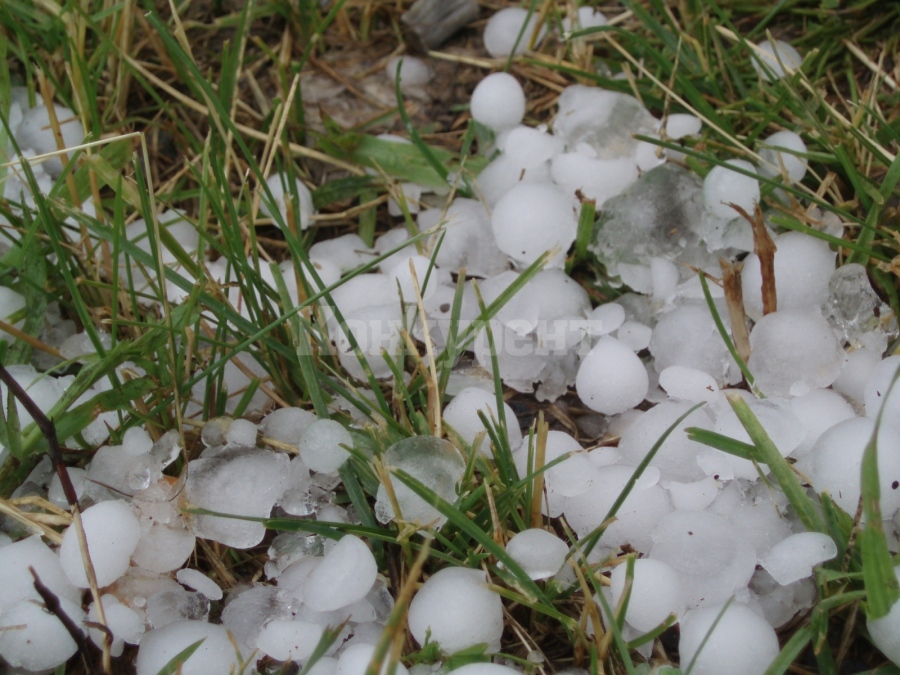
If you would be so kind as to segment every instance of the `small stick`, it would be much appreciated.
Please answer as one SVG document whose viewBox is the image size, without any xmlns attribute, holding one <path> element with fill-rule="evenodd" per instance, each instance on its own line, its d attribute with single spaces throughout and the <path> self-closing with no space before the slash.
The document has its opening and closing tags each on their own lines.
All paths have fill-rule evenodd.
<svg viewBox="0 0 900 675">
<path fill-rule="evenodd" d="M 762 286 L 761 290 L 763 305 L 763 314 L 767 315 L 776 311 L 777 305 L 777 298 L 775 280 L 774 258 L 776 250 L 776 246 L 765 226 L 762 210 L 757 202 L 752 218 L 742 207 L 732 203 L 728 204 L 752 225 L 754 244 L 754 251 L 759 258 L 762 280 Z"/>
</svg>

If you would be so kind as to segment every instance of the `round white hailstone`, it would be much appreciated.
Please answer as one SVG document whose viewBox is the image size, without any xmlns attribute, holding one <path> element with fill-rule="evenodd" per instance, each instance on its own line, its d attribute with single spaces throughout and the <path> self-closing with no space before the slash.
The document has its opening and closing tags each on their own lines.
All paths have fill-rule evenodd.
<svg viewBox="0 0 900 675">
<path fill-rule="evenodd" d="M 476 121 L 489 127 L 496 132 L 514 127 L 522 122 L 525 113 L 526 103 L 524 92 L 521 85 L 515 77 L 505 72 L 497 72 L 489 75 L 480 81 L 473 92 L 470 104 L 470 111 L 472 116 Z"/>
<path fill-rule="evenodd" d="M 733 675 L 762 675 L 779 653 L 779 644 L 775 631 L 766 620 L 744 605 L 732 604 L 723 610 L 723 604 L 688 612 L 682 619 L 679 647 L 682 664 L 694 663 L 690 672 L 694 675 L 719 675 L 724 672 Z"/>
<path fill-rule="evenodd" d="M 0 318 L 7 320 L 11 316 L 25 307 L 26 301 L 24 296 L 6 287 L 0 286 Z M 11 323 L 14 327 L 21 329 L 24 324 L 24 318 Z M 6 333 L 2 339 L 6 339 Z"/>
<path fill-rule="evenodd" d="M 685 605 L 678 573 L 666 563 L 651 559 L 640 559 L 635 561 L 633 578 L 628 607 L 625 616 L 626 621 L 641 632 L 648 632 L 666 620 L 671 613 L 679 617 L 685 612 Z M 619 564 L 611 573 L 611 587 L 613 602 L 618 604 L 622 598 L 626 580 L 627 564 Z"/>
<path fill-rule="evenodd" d="M 900 355 L 893 355 L 880 362 L 873 370 L 865 385 L 864 395 L 865 411 L 868 418 L 876 419 L 880 413 L 884 424 L 894 424 L 900 417 L 900 384 L 893 384 L 900 369 Z"/>
<path fill-rule="evenodd" d="M 322 612 L 339 609 L 363 599 L 371 589 L 375 582 L 377 573 L 377 565 L 371 550 L 360 538 L 353 535 L 345 535 L 325 557 L 322 563 L 309 573 L 304 584 L 304 602 L 314 610 Z"/>
<path fill-rule="evenodd" d="M 616 513 L 616 521 L 608 526 L 600 541 L 601 545 L 614 549 L 628 543 L 636 550 L 645 551 L 652 545 L 650 534 L 659 521 L 673 510 L 666 492 L 658 483 L 660 474 L 656 468 L 647 468 Z M 636 466 L 612 465 L 600 468 L 591 488 L 578 495 L 567 499 L 564 510 L 566 519 L 579 538 L 583 538 L 598 527 L 607 516 L 615 501 L 626 487 L 634 474 Z"/>
<path fill-rule="evenodd" d="M 736 363 L 729 353 L 724 343 L 707 306 L 696 304 L 677 305 L 673 310 L 663 314 L 654 328 L 649 348 L 654 358 L 655 369 L 659 372 L 671 366 L 677 365 L 694 368 L 709 373 L 720 385 L 740 380 L 741 375 Z"/>
<path fill-rule="evenodd" d="M 273 196 L 275 207 L 280 214 L 283 222 L 288 225 L 288 204 L 292 205 L 295 191 L 299 202 L 299 218 L 294 214 L 294 222 L 299 222 L 301 231 L 307 229 L 312 225 L 312 216 L 315 212 L 311 190 L 298 178 L 294 180 L 295 190 L 289 187 L 289 176 L 284 173 L 275 173 L 267 179 L 266 183 Z M 267 195 L 263 191 L 260 201 L 260 211 L 270 217 L 275 218 L 274 214 L 271 209 Z M 275 224 L 280 227 L 281 223 L 276 219 Z"/>
<path fill-rule="evenodd" d="M 719 490 L 717 481 L 711 476 L 707 477 L 698 481 L 688 483 L 680 482 L 668 482 L 663 485 L 668 492 L 675 511 L 701 511 L 707 508 L 715 499 Z"/>
<path fill-rule="evenodd" d="M 417 251 L 414 245 L 403 243 L 409 241 L 410 235 L 405 226 L 398 226 L 381 235 L 375 240 L 374 249 L 378 255 L 383 255 L 403 245 L 404 247 L 384 259 L 379 265 L 379 269 L 385 273 L 395 266 L 402 260 L 416 255 Z M 338 292 L 360 276 L 346 282 L 334 292 Z M 393 292 L 396 287 L 392 284 L 388 284 Z M 377 289 L 376 293 L 382 293 L 381 289 Z M 350 293 L 345 290 L 345 294 Z"/>
<path fill-rule="evenodd" d="M 42 601 L 33 584 L 34 580 L 28 567 L 33 567 L 44 585 L 48 587 L 56 596 L 73 603 L 80 603 L 82 593 L 70 583 L 64 572 L 57 554 L 49 549 L 41 540 L 39 536 L 33 536 L 16 542 L 7 544 L 0 549 L 0 610 L 20 600 Z"/>
<path fill-rule="evenodd" d="M 140 538 L 140 524 L 131 507 L 125 501 L 111 500 L 96 504 L 86 509 L 82 515 L 85 535 L 99 588 L 106 587 L 118 579 L 128 568 L 131 555 L 135 550 Z M 90 585 L 85 574 L 80 544 L 74 527 L 70 526 L 66 531 L 59 551 L 60 561 L 67 576 L 74 585 L 80 588 L 86 588 Z"/>
<path fill-rule="evenodd" d="M 427 84 L 432 78 L 432 72 L 430 67 L 424 60 L 411 56 L 406 55 L 389 58 L 384 71 L 393 83 L 397 78 L 398 64 L 400 69 L 399 75 L 401 88 L 404 92 L 412 88 L 421 87 Z"/>
<path fill-rule="evenodd" d="M 59 619 L 36 602 L 29 600 L 20 600 L 5 608 L 0 617 L 0 653 L 8 664 L 14 668 L 22 668 L 28 671 L 44 671 L 55 668 L 69 659 L 77 650 L 77 645 Z M 80 606 L 65 599 L 60 599 L 61 608 L 77 625 L 83 623 L 84 613 Z"/>
<path fill-rule="evenodd" d="M 443 417 L 446 423 L 454 429 L 467 444 L 473 445 L 478 434 L 485 433 L 485 428 L 478 414 L 480 410 L 490 419 L 500 423 L 496 413 L 497 405 L 495 395 L 477 387 L 466 387 L 457 394 L 444 410 Z M 522 442 L 522 435 L 517 418 L 508 404 L 503 403 L 509 446 L 514 449 Z M 490 441 L 486 434 L 475 449 L 488 457 Z"/>
<path fill-rule="evenodd" d="M 476 663 L 471 663 L 449 671 L 460 675 L 522 675 L 520 671 L 514 668 L 499 664 L 478 662 Z"/>
<path fill-rule="evenodd" d="M 801 181 L 807 172 L 808 159 L 804 156 L 807 152 L 807 146 L 799 135 L 793 132 L 784 130 L 770 135 L 761 142 L 760 156 L 763 161 L 760 170 L 764 175 L 773 176 L 782 175 L 782 167 L 790 181 L 797 182 Z"/>
<path fill-rule="evenodd" d="M 374 256 L 372 251 L 356 233 L 350 233 L 342 236 L 317 242 L 312 245 L 309 250 L 309 258 L 331 262 L 337 265 L 342 275 L 371 261 Z"/>
<path fill-rule="evenodd" d="M 273 411 L 263 419 L 259 426 L 263 436 L 289 445 L 298 446 L 300 439 L 317 418 L 313 413 L 296 407 L 288 407 Z"/>
<path fill-rule="evenodd" d="M 409 629 L 419 645 L 423 645 L 430 630 L 430 640 L 438 643 L 445 653 L 450 654 L 480 643 L 488 643 L 490 651 L 494 651 L 499 644 L 503 629 L 503 609 L 500 597 L 486 587 L 487 577 L 484 571 L 457 567 L 447 567 L 430 576 L 414 597 L 409 607 L 408 620 Z"/>
<path fill-rule="evenodd" d="M 588 317 L 588 334 L 594 337 L 597 337 L 611 333 L 619 328 L 625 322 L 625 310 L 622 305 L 614 302 L 610 302 L 597 306 Z"/>
<path fill-rule="evenodd" d="M 665 132 L 667 137 L 674 140 L 696 135 L 701 131 L 702 125 L 702 121 L 694 115 L 681 113 L 668 115 L 665 119 Z"/>
<path fill-rule="evenodd" d="M 106 594 L 101 597 L 107 624 L 113 636 L 111 651 L 112 656 L 117 657 L 123 653 L 125 643 L 138 644 L 145 630 L 143 618 L 128 606 L 120 603 L 117 597 L 111 594 Z M 98 628 L 89 628 L 89 637 L 96 646 L 102 649 L 106 634 Z M 99 613 L 95 603 L 91 603 L 87 617 L 89 622 L 99 622 Z"/>
<path fill-rule="evenodd" d="M 257 436 L 257 425 L 248 420 L 240 419 L 234 419 L 225 434 L 225 441 L 230 444 L 252 446 L 256 444 Z"/>
<path fill-rule="evenodd" d="M 759 201 L 760 193 L 758 180 L 748 175 L 735 171 L 730 168 L 738 169 L 754 174 L 756 170 L 752 164 L 744 160 L 735 159 L 726 161 L 724 165 L 715 166 L 704 179 L 703 188 L 703 197 L 706 208 L 716 217 L 729 220 L 739 217 L 739 213 L 729 205 L 732 203 L 742 208 L 749 214 L 753 214 L 755 204 Z"/>
<path fill-rule="evenodd" d="M 616 332 L 616 338 L 635 352 L 639 352 L 645 349 L 649 346 L 652 336 L 652 330 L 649 326 L 633 320 L 628 320 L 623 323 Z"/>
<path fill-rule="evenodd" d="M 141 427 L 132 427 L 125 432 L 122 441 L 122 451 L 126 454 L 133 456 L 144 454 L 149 452 L 153 446 L 153 442 L 149 434 L 145 428 Z"/>
<path fill-rule="evenodd" d="M 477 179 L 478 190 L 481 198 L 487 207 L 493 208 L 508 191 L 520 183 L 533 184 L 537 183 L 546 184 L 551 182 L 549 163 L 542 163 L 531 169 L 527 169 L 511 159 L 506 153 L 501 153 L 482 170 Z"/>
<path fill-rule="evenodd" d="M 536 168 L 545 162 L 551 160 L 553 156 L 562 151 L 563 146 L 560 140 L 545 130 L 526 126 L 517 126 L 508 132 L 504 153 L 516 164 L 526 169 L 532 169 Z"/>
<path fill-rule="evenodd" d="M 758 50 L 754 49 L 752 55 L 752 65 L 765 81 L 770 81 L 784 77 L 787 69 L 791 71 L 798 69 L 804 60 L 797 50 L 787 42 L 780 40 L 765 40 L 757 44 Z"/>
<path fill-rule="evenodd" d="M 790 453 L 791 457 L 798 458 L 808 454 L 814 444 L 824 431 L 842 421 L 855 417 L 855 413 L 852 407 L 845 398 L 835 391 L 828 389 L 815 389 L 803 396 L 793 398 L 790 403 L 792 411 L 804 428 L 806 433 L 800 445 Z"/>
<path fill-rule="evenodd" d="M 780 585 L 787 585 L 812 575 L 814 566 L 831 559 L 838 555 L 835 543 L 828 535 L 814 532 L 801 532 L 790 536 L 776 544 L 759 558 L 759 563 Z"/>
<path fill-rule="evenodd" d="M 567 544 L 555 535 L 543 529 L 537 528 L 531 528 L 515 534 L 507 543 L 506 552 L 515 562 L 521 566 L 531 579 L 538 580 L 554 576 L 562 566 L 569 551 Z"/>
<path fill-rule="evenodd" d="M 179 570 L 176 574 L 176 578 L 180 584 L 197 591 L 213 601 L 217 601 L 222 599 L 223 595 L 222 588 L 206 575 L 194 569 L 185 568 Z"/>
<path fill-rule="evenodd" d="M 499 248 L 521 267 L 525 267 L 536 261 L 544 252 L 555 249 L 557 254 L 554 260 L 560 262 L 556 266 L 560 268 L 566 252 L 575 239 L 577 225 L 571 200 L 554 186 L 546 184 L 518 184 L 506 193 L 495 206 L 492 215 L 492 228 Z"/>
<path fill-rule="evenodd" d="M 753 546 L 735 532 L 735 528 L 723 518 L 711 512 L 674 511 L 663 518 L 652 533 L 653 543 L 649 558 L 666 562 L 678 572 L 682 580 L 687 608 L 703 607 L 727 601 L 737 590 L 746 587 L 755 570 L 757 557 Z"/>
<path fill-rule="evenodd" d="M 341 654 L 337 664 L 336 675 L 365 675 L 376 650 L 376 646 L 372 644 L 359 643 L 348 646 Z M 390 658 L 385 658 L 380 671 L 379 675 L 388 675 L 394 667 L 390 662 Z M 408 671 L 404 665 L 398 662 L 395 667 L 394 675 L 408 675 Z"/>
<path fill-rule="evenodd" d="M 867 627 L 874 645 L 889 659 L 895 664 L 900 665 L 900 602 L 895 602 L 888 614 L 877 619 L 867 619 Z M 894 573 L 900 583 L 900 566 L 894 566 Z"/>
<path fill-rule="evenodd" d="M 350 453 L 342 446 L 353 447 L 353 439 L 348 430 L 338 422 L 327 419 L 322 419 L 314 422 L 301 438 L 298 446 L 301 459 L 305 465 L 314 471 L 322 473 L 334 473 L 349 459 Z"/>
<path fill-rule="evenodd" d="M 238 672 L 245 657 L 240 653 L 231 639 L 228 631 L 224 626 L 197 620 L 180 620 L 146 633 L 142 639 L 136 662 L 137 675 L 156 675 L 177 655 L 195 642 L 203 640 L 196 650 L 180 667 L 180 675 L 208 675 L 212 673 Z"/>
<path fill-rule="evenodd" d="M 451 282 L 449 274 L 437 268 L 428 257 L 414 255 L 401 261 L 387 272 L 387 276 L 391 279 L 396 290 L 397 288 L 405 304 L 417 304 L 417 287 L 424 300 L 429 299 L 443 282 Z M 411 264 L 415 270 L 415 282 L 410 268 Z"/>
<path fill-rule="evenodd" d="M 39 105 L 24 112 L 22 119 L 14 134 L 19 145 L 22 149 L 30 148 L 38 154 L 42 154 L 58 150 L 56 139 L 52 129 L 48 109 L 43 105 Z M 59 125 L 62 136 L 64 148 L 71 148 L 84 142 L 85 135 L 80 119 L 71 109 L 54 103 L 54 109 Z M 63 169 L 62 161 L 58 156 L 47 161 L 44 165 L 46 172 L 55 179 L 59 177 Z M 70 154 L 68 160 L 73 159 Z"/>
<path fill-rule="evenodd" d="M 865 393 L 866 383 L 882 359 L 880 354 L 865 348 L 860 348 L 847 353 L 841 372 L 832 385 L 833 390 L 845 396 L 858 406 L 863 406 L 865 401 Z"/>
<path fill-rule="evenodd" d="M 812 389 L 828 387 L 840 374 L 844 353 L 826 320 L 817 312 L 798 310 L 780 310 L 764 317 L 755 325 L 750 335 L 751 355 L 747 364 L 755 379 L 754 383 L 765 396 L 792 396 L 801 395 Z"/>
<path fill-rule="evenodd" d="M 836 424 L 821 435 L 810 452 L 810 476 L 814 488 L 819 492 L 828 492 L 834 501 L 848 514 L 856 513 L 861 490 L 861 470 L 863 454 L 875 431 L 875 420 L 868 418 L 854 418 Z M 900 508 L 900 454 L 894 450 L 900 446 L 900 435 L 891 426 L 881 425 L 878 436 L 878 459 L 882 517 L 889 518 Z"/>
<path fill-rule="evenodd" d="M 529 20 L 527 9 L 515 7 L 509 7 L 500 10 L 490 17 L 485 27 L 483 38 L 486 50 L 494 58 L 506 57 L 512 54 L 522 54 L 528 47 L 538 21 L 537 13 L 532 13 Z M 546 32 L 546 28 L 542 25 L 535 43 L 537 47 Z"/>
<path fill-rule="evenodd" d="M 675 365 L 664 369 L 659 375 L 659 384 L 671 398 L 694 402 L 702 401 L 713 402 L 719 398 L 720 390 L 713 377 L 704 371 L 683 366 Z"/>
<path fill-rule="evenodd" d="M 649 379 L 646 369 L 638 356 L 628 346 L 616 339 L 608 336 L 602 336 L 581 363 L 576 378 L 576 388 L 579 398 L 592 410 L 608 415 L 618 414 L 635 407 L 643 401 L 649 389 Z"/>
<path fill-rule="evenodd" d="M 774 272 L 778 310 L 793 309 L 805 309 L 821 305 L 829 298 L 829 281 L 834 270 L 836 254 L 830 250 L 828 243 L 800 232 L 787 232 L 775 237 Z M 741 278 L 745 311 L 750 318 L 758 321 L 762 316 L 762 276 L 758 255 L 752 253 L 745 259 Z"/>
<path fill-rule="evenodd" d="M 304 661 L 310 657 L 322 636 L 324 629 L 320 624 L 308 622 L 276 619 L 267 623 L 258 636 L 256 646 L 269 657 L 278 661 Z"/>
</svg>

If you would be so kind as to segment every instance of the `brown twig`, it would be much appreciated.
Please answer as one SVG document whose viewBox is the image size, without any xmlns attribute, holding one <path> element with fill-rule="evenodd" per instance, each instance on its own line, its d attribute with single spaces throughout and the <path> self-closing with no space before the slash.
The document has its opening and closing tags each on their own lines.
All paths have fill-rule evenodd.
<svg viewBox="0 0 900 675">
<path fill-rule="evenodd" d="M 746 362 L 749 358 L 751 352 L 746 317 L 744 310 L 740 269 L 740 264 L 734 264 L 720 258 L 720 265 L 723 274 L 722 280 L 731 326 L 735 348 L 740 357 Z"/>
<path fill-rule="evenodd" d="M 763 306 L 763 314 L 767 315 L 776 311 L 777 307 L 777 298 L 775 280 L 774 259 L 776 247 L 765 226 L 762 210 L 758 203 L 754 206 L 754 213 L 752 217 L 741 207 L 733 203 L 729 205 L 750 223 L 753 232 L 754 250 L 759 259 L 762 279 L 762 286 L 761 290 Z"/>
</svg>

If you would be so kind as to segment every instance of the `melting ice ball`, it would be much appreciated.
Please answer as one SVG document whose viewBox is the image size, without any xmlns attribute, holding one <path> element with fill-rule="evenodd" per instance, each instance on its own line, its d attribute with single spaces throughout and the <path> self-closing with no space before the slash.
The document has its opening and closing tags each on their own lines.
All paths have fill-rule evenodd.
<svg viewBox="0 0 900 675">
<path fill-rule="evenodd" d="M 275 173 L 267 179 L 266 184 L 271 192 L 274 199 L 275 207 L 280 214 L 283 222 L 289 225 L 288 212 L 288 204 L 293 204 L 295 192 L 299 202 L 299 214 L 294 214 L 295 221 L 302 230 L 308 229 L 312 223 L 311 218 L 314 212 L 312 195 L 309 189 L 298 179 L 293 180 L 295 185 L 291 186 L 289 176 L 285 173 Z M 274 218 L 274 213 L 270 207 L 271 203 L 266 193 L 262 192 L 259 209 L 265 214 Z M 275 224 L 280 225 L 277 219 Z"/>
<path fill-rule="evenodd" d="M 755 550 L 750 543 L 737 535 L 732 525 L 722 517 L 710 512 L 675 511 L 664 517 L 652 533 L 653 544 L 650 553 L 651 558 L 665 562 L 675 569 L 682 578 L 686 604 L 688 608 L 707 606 L 726 601 L 737 590 L 746 586 L 752 577 L 757 562 Z"/>
<path fill-rule="evenodd" d="M 648 632 L 666 620 L 670 614 L 681 615 L 685 610 L 685 603 L 680 576 L 671 566 L 661 561 L 652 559 L 640 559 L 635 561 L 629 602 L 625 617 L 626 621 L 639 631 Z M 623 596 L 627 577 L 627 564 L 621 564 L 614 569 L 611 575 L 611 589 L 613 601 L 618 604 Z"/>
<path fill-rule="evenodd" d="M 117 580 L 128 569 L 130 558 L 137 546 L 140 536 L 140 524 L 130 505 L 121 500 L 112 500 L 99 503 L 85 510 L 82 515 L 84 530 L 96 576 L 98 586 L 102 588 Z M 83 565 L 80 543 L 73 527 L 69 527 L 64 535 L 60 551 L 60 561 L 69 579 L 76 586 L 86 589 L 89 585 Z"/>
<path fill-rule="evenodd" d="M 531 528 L 515 534 L 507 543 L 506 550 L 510 557 L 521 566 L 531 579 L 536 580 L 552 577 L 560 570 L 568 553 L 568 547 L 565 542 L 552 533 L 540 528 Z"/>
<path fill-rule="evenodd" d="M 444 500 L 453 503 L 456 499 L 456 486 L 465 471 L 465 462 L 457 449 L 448 441 L 432 436 L 416 436 L 401 441 L 388 448 L 383 457 L 384 466 L 388 469 L 401 470 L 422 483 Z M 437 509 L 417 495 L 395 475 L 391 479 L 391 486 L 403 519 L 409 522 L 417 521 L 424 526 L 433 523 L 439 528 L 447 519 Z M 387 522 L 396 517 L 393 504 L 384 485 L 378 487 L 375 509 L 376 515 L 381 522 Z"/>
<path fill-rule="evenodd" d="M 780 310 L 763 317 L 750 333 L 751 355 L 747 363 L 755 379 L 755 384 L 766 396 L 800 396 L 813 389 L 827 387 L 839 376 L 844 358 L 844 352 L 838 343 L 827 321 L 815 311 L 803 310 Z"/>
<path fill-rule="evenodd" d="M 744 209 L 747 213 L 752 215 L 755 203 L 759 202 L 760 192 L 758 180 L 751 175 L 756 172 L 754 166 L 745 160 L 727 160 L 724 165 L 720 165 L 713 168 L 706 177 L 703 184 L 703 197 L 706 208 L 717 217 L 730 220 L 740 216 L 731 206 L 732 203 Z M 732 169 L 738 169 L 751 174 L 740 173 Z"/>
<path fill-rule="evenodd" d="M 782 175 L 782 169 L 790 181 L 797 182 L 801 181 L 807 172 L 808 161 L 804 155 L 807 153 L 807 146 L 799 135 L 793 132 L 785 130 L 774 133 L 763 140 L 759 154 L 763 162 L 760 168 L 761 173 L 770 176 Z"/>
<path fill-rule="evenodd" d="M 521 85 L 515 77 L 505 72 L 497 72 L 489 75 L 480 81 L 473 92 L 470 104 L 471 115 L 477 121 L 491 128 L 496 132 L 511 128 L 521 123 L 525 113 L 526 99 Z"/>
<path fill-rule="evenodd" d="M 197 641 L 202 641 L 198 648 L 180 667 L 179 672 L 183 675 L 207 675 L 211 673 L 238 672 L 240 664 L 244 659 L 224 626 L 196 620 L 182 620 L 169 624 L 162 628 L 150 631 L 144 635 L 136 661 L 137 675 L 156 675 L 179 653 Z"/>
<path fill-rule="evenodd" d="M 681 636 L 679 642 L 679 649 L 682 664 L 694 663 L 690 672 L 694 675 L 762 675 L 779 653 L 779 644 L 775 631 L 766 620 L 744 605 L 732 604 L 725 608 L 723 604 L 687 612 L 681 623 Z"/>
<path fill-rule="evenodd" d="M 516 7 L 507 7 L 493 14 L 485 27 L 483 38 L 486 49 L 492 57 L 498 58 L 523 53 L 528 47 L 537 24 L 538 18 L 535 12 L 529 18 L 527 9 Z M 547 29 L 541 27 L 536 43 L 540 42 Z"/>
<path fill-rule="evenodd" d="M 495 206 L 492 215 L 492 226 L 498 247 L 520 267 L 526 267 L 537 260 L 545 251 L 556 249 L 557 254 L 551 262 L 552 266 L 561 267 L 566 252 L 575 239 L 577 223 L 574 215 L 572 201 L 555 186 L 541 183 L 529 184 L 520 183 L 508 191 Z"/>
<path fill-rule="evenodd" d="M 327 419 L 314 421 L 300 439 L 299 444 L 299 451 L 300 457 L 305 465 L 314 471 L 324 473 L 335 473 L 351 456 L 345 447 L 353 447 L 353 439 L 349 432 L 338 422 Z"/>
<path fill-rule="evenodd" d="M 490 457 L 490 440 L 486 433 L 485 428 L 478 413 L 482 412 L 488 419 L 499 424 L 500 420 L 496 413 L 497 401 L 495 395 L 477 387 L 467 387 L 459 392 L 444 410 L 443 418 L 460 436 L 468 445 L 473 445 L 477 436 L 482 433 L 483 435 L 475 449 Z M 522 435 L 517 418 L 508 404 L 503 403 L 509 446 L 514 449 L 522 442 Z"/>
<path fill-rule="evenodd" d="M 359 538 L 353 535 L 345 535 L 329 552 L 324 559 L 305 579 L 303 600 L 305 604 L 317 611 L 324 612 L 338 609 L 359 601 L 365 597 L 374 585 L 377 574 L 377 565 L 373 555 L 368 546 Z"/>
<path fill-rule="evenodd" d="M 774 271 L 778 310 L 795 309 L 806 309 L 818 306 L 829 299 L 829 282 L 834 271 L 836 254 L 830 250 L 828 243 L 800 232 L 787 232 L 776 237 L 774 241 L 776 248 L 774 259 Z M 757 321 L 762 317 L 763 309 L 761 290 L 762 286 L 762 277 L 759 259 L 754 252 L 745 259 L 741 277 L 744 306 L 749 317 Z"/>
<path fill-rule="evenodd" d="M 784 77 L 786 73 L 786 69 L 790 71 L 798 69 L 804 60 L 794 47 L 785 41 L 777 40 L 765 40 L 757 44 L 758 50 L 753 50 L 752 64 L 754 68 L 762 77 L 766 81 L 770 81 Z"/>
<path fill-rule="evenodd" d="M 503 611 L 500 596 L 487 588 L 487 575 L 481 570 L 453 567 L 447 567 L 432 575 L 423 585 L 410 604 L 408 621 L 410 632 L 420 645 L 424 644 L 429 631 L 431 640 L 439 643 L 444 652 L 449 654 L 482 643 L 489 643 L 488 652 L 498 649 L 503 629 Z"/>
<path fill-rule="evenodd" d="M 593 410 L 608 415 L 618 414 L 635 407 L 642 402 L 649 388 L 649 378 L 646 370 L 640 359 L 628 346 L 616 339 L 608 336 L 602 336 L 581 363 L 576 378 L 576 388 L 579 396 L 584 403 Z"/>
</svg>

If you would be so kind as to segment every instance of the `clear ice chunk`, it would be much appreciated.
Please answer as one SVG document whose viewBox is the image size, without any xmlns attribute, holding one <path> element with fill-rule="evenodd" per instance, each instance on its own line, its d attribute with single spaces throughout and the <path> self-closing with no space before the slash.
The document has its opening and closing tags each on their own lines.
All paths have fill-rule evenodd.
<svg viewBox="0 0 900 675">
<path fill-rule="evenodd" d="M 432 436 L 419 436 L 405 439 L 388 448 L 383 457 L 384 466 L 390 471 L 401 470 L 425 485 L 441 498 L 451 503 L 457 501 L 456 487 L 465 469 L 465 462 L 459 451 L 448 441 Z M 416 521 L 422 525 L 434 524 L 438 528 L 446 522 L 446 517 L 410 489 L 394 474 L 391 478 L 391 485 L 403 520 L 410 522 Z M 378 488 L 375 512 L 380 522 L 385 523 L 397 517 L 386 487 L 382 485 Z"/>
</svg>

